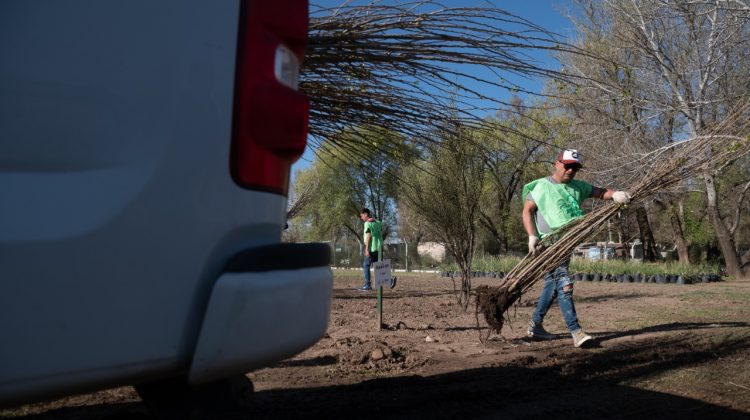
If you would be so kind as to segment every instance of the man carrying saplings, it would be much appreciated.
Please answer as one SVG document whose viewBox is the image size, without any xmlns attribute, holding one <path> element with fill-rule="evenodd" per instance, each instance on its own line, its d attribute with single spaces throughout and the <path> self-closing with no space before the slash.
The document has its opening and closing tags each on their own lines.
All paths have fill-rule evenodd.
<svg viewBox="0 0 750 420">
<path fill-rule="evenodd" d="M 628 204 L 631 196 L 626 192 L 596 187 L 586 182 L 574 179 L 577 173 L 582 167 L 582 159 L 577 150 L 569 149 L 560 152 L 554 164 L 552 175 L 529 182 L 523 187 L 522 198 L 524 205 L 522 212 L 523 224 L 529 238 L 528 247 L 531 254 L 536 255 L 539 251 L 539 241 L 551 234 L 571 221 L 583 215 L 582 206 L 583 201 L 590 197 L 606 200 L 610 199 L 619 204 Z M 584 332 L 579 323 L 573 300 L 573 283 L 568 273 L 570 256 L 563 263 L 545 275 L 543 287 L 527 331 L 528 337 L 538 339 L 551 339 L 555 337 L 543 328 L 543 320 L 556 297 L 566 325 L 573 338 L 574 347 L 579 347 L 593 338 Z"/>
</svg>

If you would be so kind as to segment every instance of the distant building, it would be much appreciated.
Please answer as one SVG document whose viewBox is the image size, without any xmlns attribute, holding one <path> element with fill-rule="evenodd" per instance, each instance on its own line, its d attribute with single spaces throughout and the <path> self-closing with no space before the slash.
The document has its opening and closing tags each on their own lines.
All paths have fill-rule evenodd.
<svg viewBox="0 0 750 420">
<path fill-rule="evenodd" d="M 441 262 L 445 259 L 446 251 L 445 245 L 441 243 L 433 242 L 426 242 L 418 244 L 417 251 L 420 256 L 428 256 L 437 262 Z"/>
</svg>

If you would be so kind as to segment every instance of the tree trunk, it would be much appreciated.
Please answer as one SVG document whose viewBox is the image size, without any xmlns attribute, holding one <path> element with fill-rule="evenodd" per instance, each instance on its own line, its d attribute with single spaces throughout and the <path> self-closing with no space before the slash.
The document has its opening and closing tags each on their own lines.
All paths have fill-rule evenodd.
<svg viewBox="0 0 750 420">
<path fill-rule="evenodd" d="M 636 217 L 639 229 L 640 238 L 643 245 L 644 259 L 653 262 L 656 260 L 657 256 L 655 241 L 653 235 L 646 210 L 643 206 L 638 206 L 636 210 Z"/>
<path fill-rule="evenodd" d="M 623 244 L 626 239 L 624 228 L 624 222 L 625 218 L 623 217 L 621 211 L 618 215 L 616 222 L 616 227 L 618 235 L 618 243 L 619 243 Z M 628 256 L 626 259 L 629 258 L 629 253 Z"/>
<path fill-rule="evenodd" d="M 442 238 L 446 246 L 446 252 L 450 253 L 453 257 L 461 275 L 461 281 L 460 288 L 456 286 L 455 279 L 453 281 L 453 287 L 456 300 L 465 312 L 468 308 L 471 291 L 472 276 L 471 265 L 473 257 L 473 247 L 474 241 L 473 236 L 467 243 L 471 245 L 468 246 L 460 241 L 449 241 L 444 237 Z"/>
<path fill-rule="evenodd" d="M 750 250 L 747 250 L 742 256 L 740 260 L 741 265 L 742 263 L 742 268 L 744 272 L 748 272 L 749 269 L 750 271 Z"/>
<path fill-rule="evenodd" d="M 678 254 L 678 261 L 686 265 L 690 264 L 688 245 L 684 235 L 684 231 L 682 227 L 681 214 L 673 203 L 670 210 L 670 222 L 673 232 L 673 237 Z"/>
<path fill-rule="evenodd" d="M 672 235 L 678 255 L 679 262 L 683 264 L 689 264 L 689 255 L 687 243 L 685 239 L 681 221 L 680 212 L 672 199 L 669 199 L 666 203 L 657 199 L 655 202 L 661 209 L 668 212 L 670 223 L 672 230 Z"/>
<path fill-rule="evenodd" d="M 704 176 L 706 186 L 707 206 L 707 213 L 716 233 L 716 236 L 724 258 L 727 272 L 731 276 L 738 278 L 744 277 L 733 239 L 729 231 L 723 221 L 720 215 L 714 177 L 712 174 L 706 173 Z"/>
<path fill-rule="evenodd" d="M 454 281 L 454 293 L 455 293 L 457 302 L 465 312 L 467 310 L 469 302 L 471 289 L 471 282 L 472 274 L 470 264 L 464 259 L 457 255 L 454 255 L 461 274 L 461 282 L 460 289 L 457 290 Z"/>
</svg>

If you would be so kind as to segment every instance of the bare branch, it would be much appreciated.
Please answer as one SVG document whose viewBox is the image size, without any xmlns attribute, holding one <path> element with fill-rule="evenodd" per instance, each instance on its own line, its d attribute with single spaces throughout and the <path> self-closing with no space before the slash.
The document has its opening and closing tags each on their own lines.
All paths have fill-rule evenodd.
<svg viewBox="0 0 750 420">
<path fill-rule="evenodd" d="M 334 8 L 311 7 L 309 41 L 299 87 L 311 97 L 310 131 L 312 146 L 319 146 L 324 142 L 331 142 L 337 146 L 353 139 L 337 137 L 336 133 L 352 128 L 376 125 L 394 131 L 419 144 L 429 144 L 436 137 L 431 134 L 439 127 L 450 127 L 445 121 L 457 119 L 462 127 L 482 125 L 487 114 L 512 106 L 501 99 L 505 92 L 521 92 L 523 88 L 508 80 L 508 74 L 522 78 L 547 77 L 558 79 L 568 77 L 555 70 L 545 68 L 529 55 L 532 51 L 576 51 L 574 47 L 559 41 L 556 35 L 522 18 L 491 6 L 447 8 L 434 0 L 400 2 L 373 2 L 364 6 L 357 6 L 347 2 Z M 458 114 L 450 111 L 459 108 Z"/>
</svg>

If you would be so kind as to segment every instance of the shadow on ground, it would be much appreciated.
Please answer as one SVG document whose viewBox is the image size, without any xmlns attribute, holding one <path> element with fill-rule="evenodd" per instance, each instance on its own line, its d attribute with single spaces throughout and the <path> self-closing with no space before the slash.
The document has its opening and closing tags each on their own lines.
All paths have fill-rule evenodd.
<svg viewBox="0 0 750 420">
<path fill-rule="evenodd" d="M 304 418 L 406 418 L 411 419 L 474 418 L 531 419 L 543 418 L 566 419 L 637 419 L 648 418 L 671 419 L 748 419 L 748 413 L 710 404 L 704 401 L 629 387 L 624 384 L 677 368 L 711 362 L 722 357 L 750 351 L 750 342 L 746 337 L 734 338 L 729 337 L 719 343 L 696 340 L 696 334 L 680 331 L 674 336 L 652 337 L 641 341 L 637 347 L 621 346 L 604 350 L 576 352 L 553 364 L 541 363 L 531 354 L 512 363 L 428 376 L 406 376 L 368 380 L 352 385 L 335 385 L 297 389 L 277 389 L 255 392 L 252 410 L 246 416 L 229 418 L 293 419 Z M 27 419 L 150 419 L 139 402 L 56 409 L 37 416 L 17 417 Z M 673 323 L 628 332 L 621 335 L 663 331 L 690 330 L 718 326 L 714 324 Z M 725 327 L 745 327 L 746 323 L 726 323 Z M 315 360 L 308 364 L 329 363 L 330 360 Z"/>
<path fill-rule="evenodd" d="M 746 328 L 750 326 L 750 323 L 742 322 L 728 322 L 706 323 L 700 323 L 692 322 L 688 323 L 682 322 L 675 322 L 671 323 L 655 325 L 639 329 L 614 332 L 596 332 L 596 340 L 601 343 L 619 338 L 651 333 L 671 332 L 680 331 L 694 331 L 704 329 L 729 328 Z"/>
</svg>

